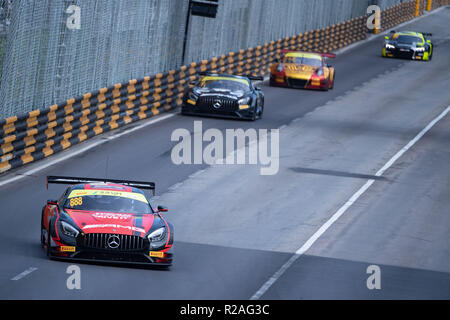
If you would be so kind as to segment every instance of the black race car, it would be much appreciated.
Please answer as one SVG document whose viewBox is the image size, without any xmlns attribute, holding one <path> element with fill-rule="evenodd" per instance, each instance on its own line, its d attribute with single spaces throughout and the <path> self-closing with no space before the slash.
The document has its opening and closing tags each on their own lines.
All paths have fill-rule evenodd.
<svg viewBox="0 0 450 320">
<path fill-rule="evenodd" d="M 172 264 L 172 255 L 169 251 L 173 243 L 173 226 L 164 219 L 162 213 L 168 210 L 160 205 L 155 211 L 151 206 L 147 196 L 139 189 L 148 189 L 154 192 L 155 184 L 151 182 L 142 182 L 118 180 L 49 176 L 46 184 L 66 184 L 70 185 L 58 200 L 48 200 L 42 210 L 41 227 L 41 244 L 50 258 L 69 260 L 86 260 L 100 262 L 141 264 L 168 267 Z"/>
<path fill-rule="evenodd" d="M 427 39 L 428 36 L 432 36 L 432 34 L 407 31 L 399 32 L 391 31 L 392 36 L 386 36 L 384 45 L 382 49 L 382 57 L 402 58 L 416 60 L 428 61 L 432 60 L 433 54 L 433 45 L 431 40 Z"/>
<path fill-rule="evenodd" d="M 222 74 L 204 74 L 199 82 L 194 83 L 194 87 L 187 92 L 183 99 L 182 114 L 195 115 L 200 115 L 229 118 L 234 118 L 250 120 L 254 120 L 262 118 L 264 107 L 264 94 L 260 88 L 252 84 L 251 80 L 263 80 L 262 76 L 252 78 L 241 76 Z"/>
</svg>

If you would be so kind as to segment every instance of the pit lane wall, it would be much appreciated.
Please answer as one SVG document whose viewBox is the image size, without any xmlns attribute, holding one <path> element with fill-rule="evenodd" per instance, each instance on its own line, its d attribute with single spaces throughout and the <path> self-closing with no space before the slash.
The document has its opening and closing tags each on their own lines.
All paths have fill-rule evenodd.
<svg viewBox="0 0 450 320">
<path fill-rule="evenodd" d="M 281 59 L 281 49 L 326 52 L 332 52 L 355 42 L 366 38 L 368 30 L 366 26 L 367 16 L 362 16 L 338 24 L 296 35 L 237 52 L 233 52 L 196 63 L 192 63 L 175 70 L 125 82 L 82 95 L 44 109 L 34 111 L 0 120 L 0 174 L 47 157 L 95 136 L 177 108 L 182 105 L 182 97 L 190 82 L 199 79 L 199 72 L 213 72 L 262 76 L 267 75 L 271 64 L 277 59 Z M 416 0 L 411 0 L 388 8 L 382 12 L 381 30 L 384 30 L 414 18 L 416 11 Z M 450 0 L 433 0 L 432 9 L 450 4 Z M 424 13 L 426 0 L 420 0 L 419 16 Z"/>
</svg>

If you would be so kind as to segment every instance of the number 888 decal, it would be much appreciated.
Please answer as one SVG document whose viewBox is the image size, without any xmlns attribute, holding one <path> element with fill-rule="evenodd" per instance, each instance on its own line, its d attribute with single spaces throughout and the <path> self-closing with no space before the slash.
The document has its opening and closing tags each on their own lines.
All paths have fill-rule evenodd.
<svg viewBox="0 0 450 320">
<path fill-rule="evenodd" d="M 71 198 L 70 201 L 70 205 L 71 207 L 78 206 L 82 205 L 82 197 L 79 197 L 75 198 Z"/>
</svg>

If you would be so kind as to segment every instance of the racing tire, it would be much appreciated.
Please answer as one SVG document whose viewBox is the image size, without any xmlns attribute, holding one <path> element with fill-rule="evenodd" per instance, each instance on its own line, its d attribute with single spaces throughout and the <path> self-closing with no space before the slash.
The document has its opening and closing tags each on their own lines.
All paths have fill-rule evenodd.
<svg viewBox="0 0 450 320">
<path fill-rule="evenodd" d="M 41 225 L 40 239 L 41 247 L 44 248 L 45 246 L 44 231 L 43 227 Z"/>
<path fill-rule="evenodd" d="M 52 259 L 51 250 L 51 240 L 50 230 L 48 230 L 47 233 L 47 238 L 45 240 L 46 244 L 45 245 L 45 252 L 48 258 Z M 50 223 L 49 227 L 50 229 L 50 225 L 51 225 Z"/>
<path fill-rule="evenodd" d="M 262 119 L 263 117 L 264 109 L 264 105 L 261 105 L 261 106 L 258 113 L 257 118 L 258 119 Z"/>
<path fill-rule="evenodd" d="M 251 118 L 249 119 L 252 121 L 256 121 L 257 117 L 257 111 L 255 107 L 255 111 L 253 113 Z"/>
<path fill-rule="evenodd" d="M 52 258 L 51 253 L 50 235 L 48 232 L 47 236 L 46 247 L 46 253 L 47 257 L 51 259 Z"/>
<path fill-rule="evenodd" d="M 40 237 L 41 247 L 44 248 L 45 246 L 44 228 L 43 219 L 43 213 L 42 211 L 41 217 L 41 228 Z M 45 210 L 41 210 L 43 211 Z"/>
</svg>

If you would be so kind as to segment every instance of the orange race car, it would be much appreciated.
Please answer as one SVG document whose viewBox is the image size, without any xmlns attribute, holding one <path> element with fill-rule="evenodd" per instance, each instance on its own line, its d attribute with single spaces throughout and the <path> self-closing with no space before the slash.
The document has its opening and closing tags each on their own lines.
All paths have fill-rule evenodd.
<svg viewBox="0 0 450 320">
<path fill-rule="evenodd" d="M 270 86 L 276 86 L 298 88 L 326 90 L 333 89 L 335 77 L 335 69 L 326 63 L 326 58 L 335 58 L 336 54 L 298 52 L 285 50 L 281 52 L 284 54 L 282 61 L 278 61 L 271 66 Z"/>
</svg>

